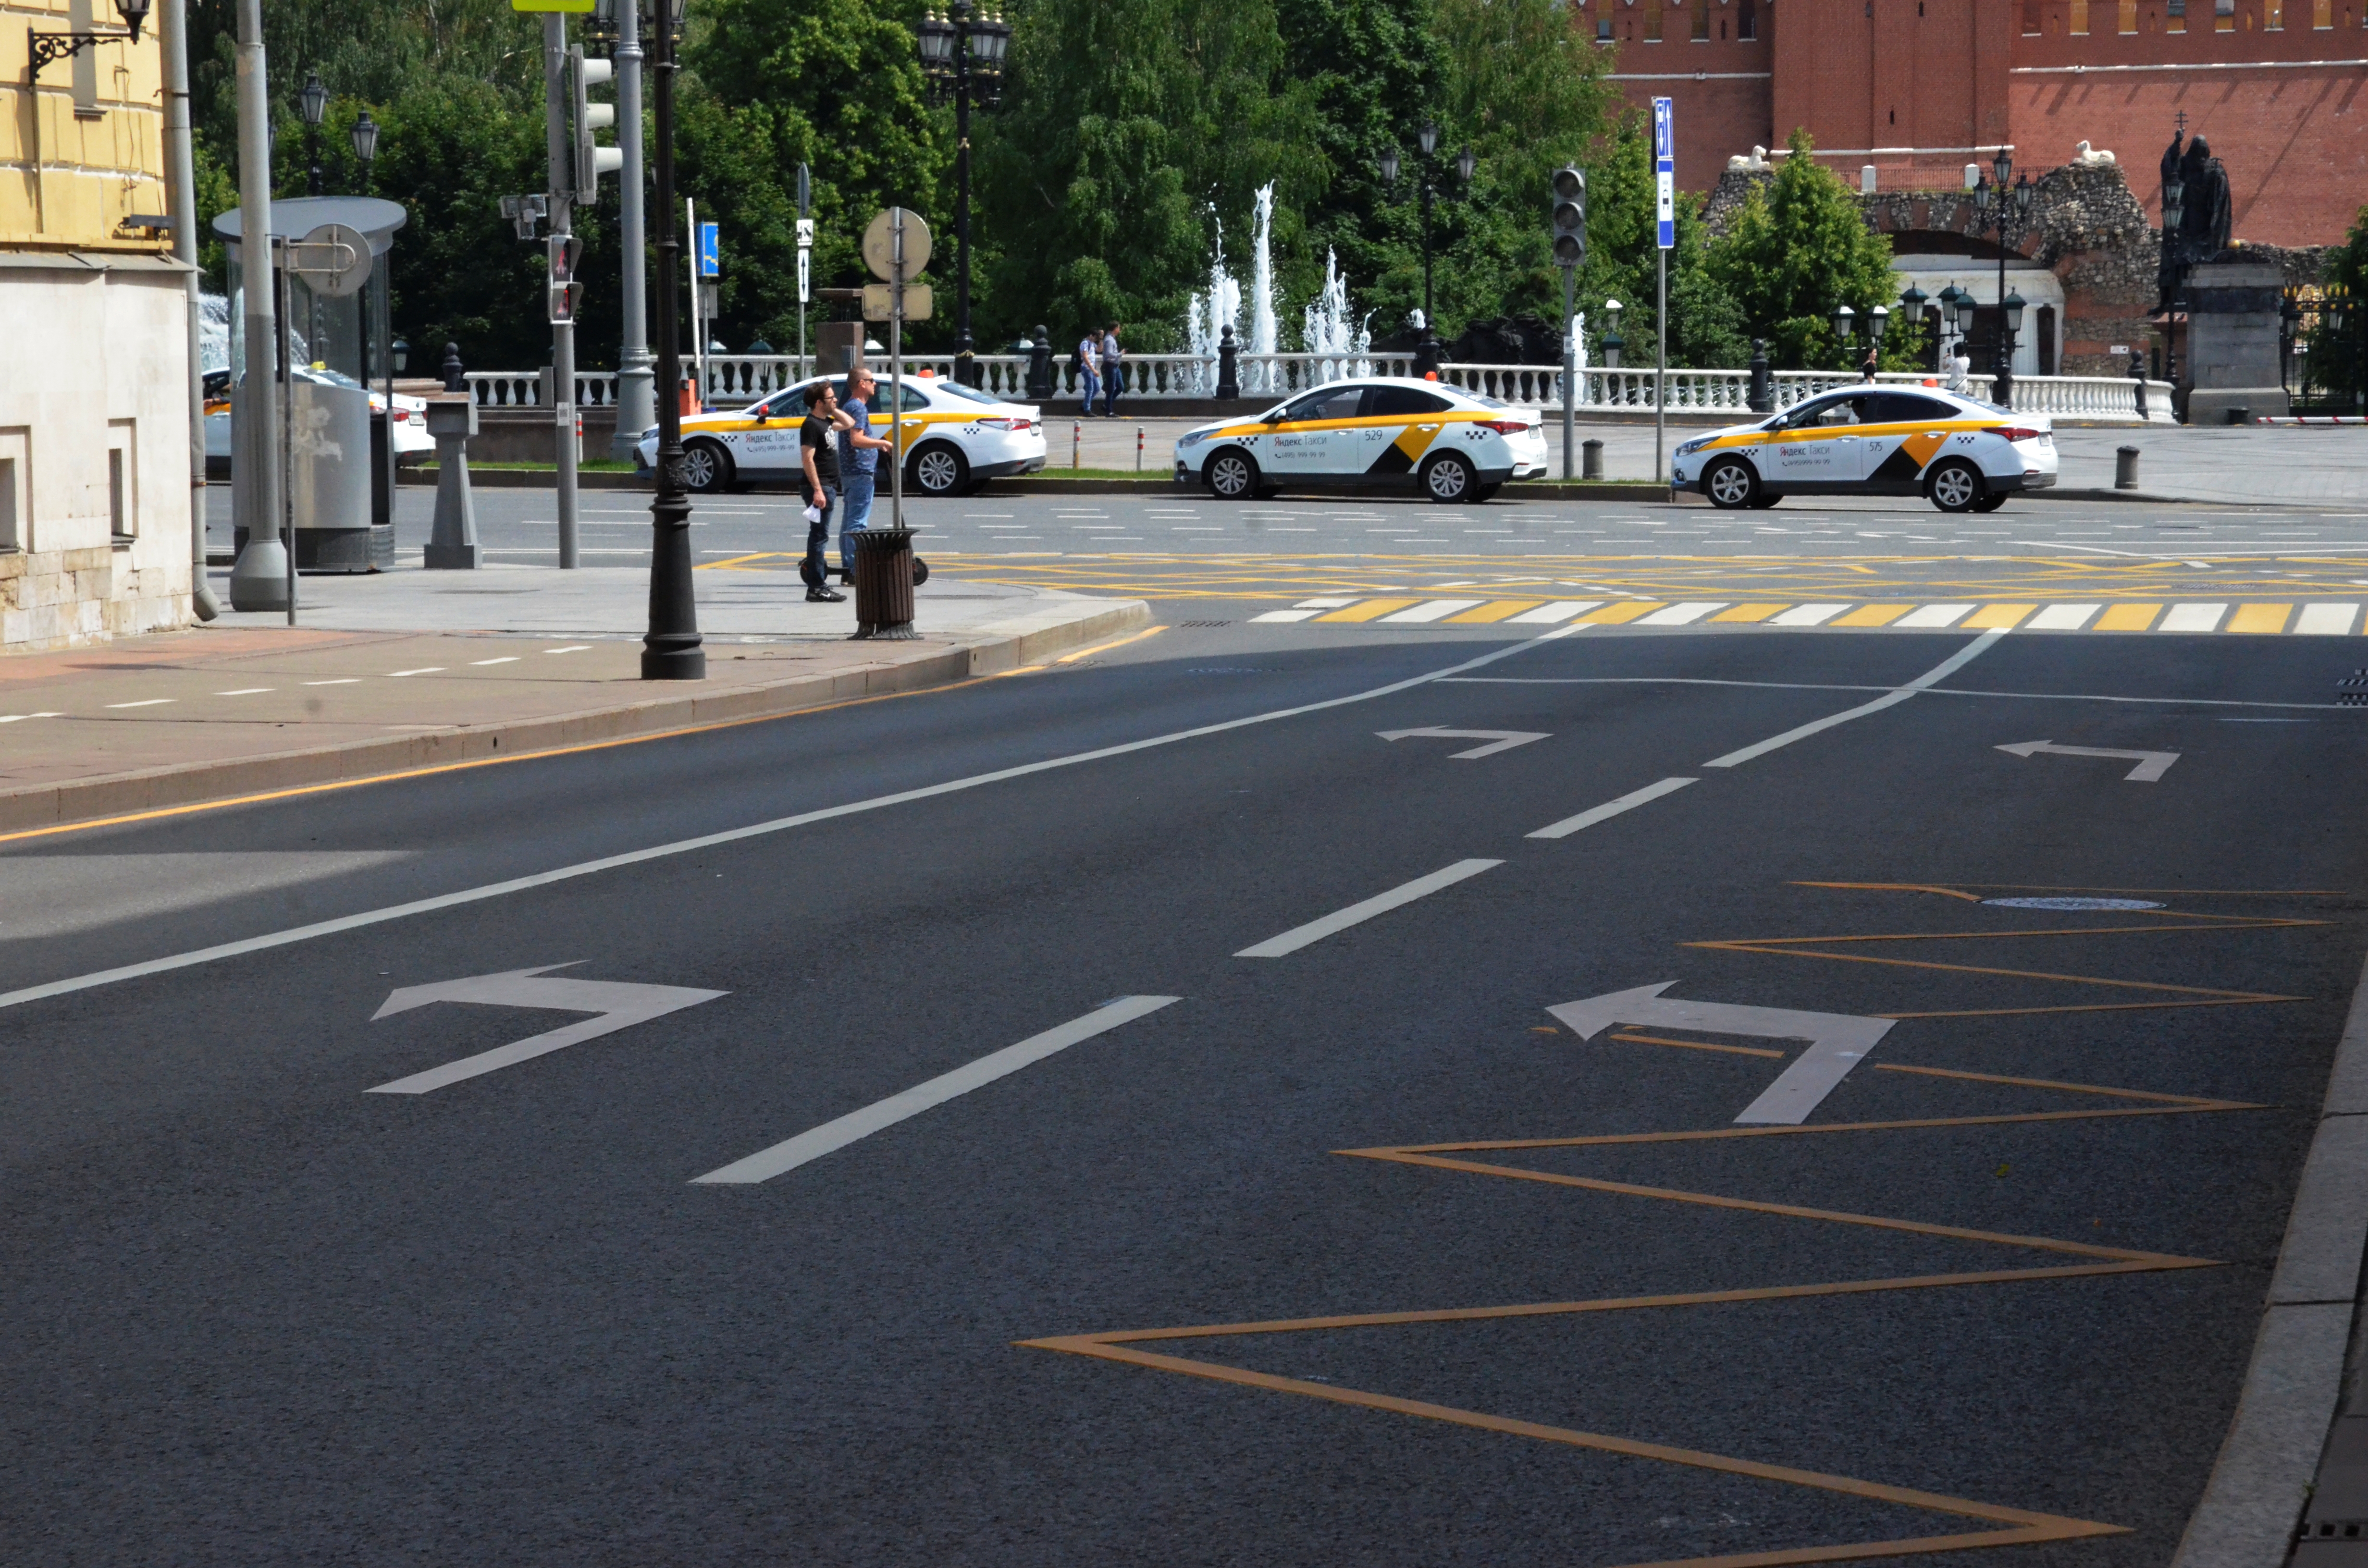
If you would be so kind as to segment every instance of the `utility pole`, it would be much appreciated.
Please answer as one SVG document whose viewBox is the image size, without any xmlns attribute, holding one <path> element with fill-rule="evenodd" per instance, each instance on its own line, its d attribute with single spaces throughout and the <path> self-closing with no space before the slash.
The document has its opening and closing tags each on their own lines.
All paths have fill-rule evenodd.
<svg viewBox="0 0 2368 1568">
<path fill-rule="evenodd" d="M 186 267 L 188 392 L 190 414 L 189 437 L 192 601 L 197 619 L 211 622 L 220 612 L 207 580 L 207 487 L 201 355 L 201 283 L 198 268 L 198 216 L 193 168 L 185 0 L 163 0 L 159 39 L 165 54 L 165 120 L 168 210 L 172 219 L 174 256 Z"/>
<path fill-rule="evenodd" d="M 570 256 L 575 152 L 568 123 L 569 91 L 564 15 L 549 11 L 543 15 L 547 146 L 549 176 L 548 208 L 550 251 L 554 259 Z M 570 310 L 564 320 L 556 311 L 552 324 L 552 383 L 554 437 L 556 446 L 559 563 L 564 570 L 579 567 L 574 325 Z"/>
<path fill-rule="evenodd" d="M 1666 479 L 1665 447 L 1667 344 L 1667 272 L 1668 254 L 1675 244 L 1673 100 L 1665 97 L 1653 98 L 1656 192 L 1656 369 L 1655 403 L 1656 423 L 1656 483 Z"/>
<path fill-rule="evenodd" d="M 796 187 L 798 212 L 795 230 L 798 254 L 797 278 L 799 311 L 798 359 L 793 380 L 803 379 L 807 373 L 807 308 L 811 294 L 811 255 L 816 232 L 811 215 L 811 181 L 809 165 L 803 163 L 799 165 Z"/>
<path fill-rule="evenodd" d="M 1552 257 L 1564 275 L 1563 336 L 1562 479 L 1566 482 L 1574 478 L 1574 461 L 1577 347 L 1574 326 L 1575 288 L 1577 273 L 1586 261 L 1588 183 L 1583 170 L 1572 165 L 1557 171 L 1552 178 L 1550 208 Z"/>
<path fill-rule="evenodd" d="M 619 37 L 612 54 L 617 67 L 618 144 L 623 155 L 620 172 L 622 319 L 619 367 L 617 422 L 612 437 L 611 458 L 631 461 L 644 431 L 656 422 L 653 360 L 647 340 L 642 88 L 643 51 L 640 40 L 638 3 L 616 6 Z"/>
<path fill-rule="evenodd" d="M 241 268 L 244 301 L 243 377 L 238 387 L 240 449 L 234 454 L 249 538 L 233 571 L 232 605 L 240 611 L 285 608 L 290 602 L 285 581 L 290 564 L 281 552 L 281 459 L 276 385 L 278 342 L 272 244 L 269 108 L 260 0 L 238 0 L 235 69 L 241 200 Z"/>
</svg>

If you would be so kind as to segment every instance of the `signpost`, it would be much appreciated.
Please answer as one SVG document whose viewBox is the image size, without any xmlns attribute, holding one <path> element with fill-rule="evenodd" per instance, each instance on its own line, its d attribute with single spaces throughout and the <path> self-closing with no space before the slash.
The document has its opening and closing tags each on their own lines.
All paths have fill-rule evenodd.
<svg viewBox="0 0 2368 1568">
<path fill-rule="evenodd" d="M 811 254 L 815 235 L 815 224 L 811 216 L 811 180 L 809 165 L 800 164 L 796 189 L 799 215 L 796 222 L 797 277 L 799 309 L 799 332 L 797 378 L 803 378 L 807 372 L 807 336 L 806 308 L 811 297 Z"/>
<path fill-rule="evenodd" d="M 690 260 L 691 304 L 697 384 L 700 404 L 703 409 L 710 381 L 707 360 L 718 291 L 715 280 L 720 278 L 720 225 L 713 222 L 701 223 L 696 220 L 694 200 L 686 198 L 686 226 L 694 237 Z"/>
<path fill-rule="evenodd" d="M 886 284 L 889 294 L 890 347 L 892 366 L 892 405 L 890 460 L 892 464 L 892 528 L 902 531 L 902 484 L 905 424 L 902 388 L 901 326 L 907 313 L 909 290 L 908 279 L 926 268 L 931 254 L 931 234 L 921 216 L 898 207 L 878 213 L 865 231 L 861 249 L 868 268 Z"/>
<path fill-rule="evenodd" d="M 1665 425 L 1667 337 L 1667 272 L 1668 254 L 1675 244 L 1673 99 L 1655 97 L 1653 104 L 1656 205 L 1656 369 L 1655 407 L 1656 416 L 1656 480 L 1666 475 Z"/>
</svg>

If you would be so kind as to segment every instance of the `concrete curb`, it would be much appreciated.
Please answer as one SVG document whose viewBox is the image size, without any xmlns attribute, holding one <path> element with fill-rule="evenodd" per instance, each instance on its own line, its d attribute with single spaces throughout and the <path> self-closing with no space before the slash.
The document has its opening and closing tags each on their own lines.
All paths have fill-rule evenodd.
<svg viewBox="0 0 2368 1568">
<path fill-rule="evenodd" d="M 2340 1042 L 2322 1108 L 2301 1177 L 2238 1405 L 2207 1486 L 2172 1562 L 2172 1568 L 2279 1568 L 2286 1562 L 2337 1411 L 2368 1238 L 2368 965 L 2363 965 Z"/>
<path fill-rule="evenodd" d="M 305 786 L 336 782 L 484 758 L 524 756 L 567 747 L 737 720 L 775 717 L 855 698 L 914 691 L 1016 668 L 1150 624 L 1152 611 L 1144 600 L 1119 600 L 1090 615 L 993 636 L 907 661 L 708 694 L 692 689 L 602 709 L 359 741 L 257 756 L 179 765 L 0 791 L 0 832 L 42 827 Z"/>
</svg>

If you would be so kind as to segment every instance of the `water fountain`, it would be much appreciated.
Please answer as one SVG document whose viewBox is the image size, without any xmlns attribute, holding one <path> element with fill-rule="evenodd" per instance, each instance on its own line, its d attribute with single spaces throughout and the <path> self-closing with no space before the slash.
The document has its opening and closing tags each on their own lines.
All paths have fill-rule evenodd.
<svg viewBox="0 0 2368 1568">
<path fill-rule="evenodd" d="M 1352 319 L 1345 278 L 1337 270 L 1337 254 L 1327 249 L 1326 281 L 1319 298 L 1305 308 L 1303 335 L 1305 351 L 1318 357 L 1312 378 L 1319 382 L 1371 374 L 1369 313 Z"/>
<path fill-rule="evenodd" d="M 1224 327 L 1235 327 L 1236 346 L 1244 356 L 1271 356 L 1279 349 L 1279 331 L 1271 263 L 1271 229 L 1274 187 L 1271 183 L 1256 193 L 1254 203 L 1251 321 L 1247 342 L 1242 337 L 1242 286 L 1226 269 L 1221 220 L 1215 220 L 1216 240 L 1207 290 L 1191 292 L 1188 306 L 1187 337 L 1192 353 L 1203 362 L 1199 391 L 1213 393 L 1217 357 Z M 1281 384 L 1271 362 L 1244 366 L 1240 378 L 1243 390 L 1273 390 Z"/>
<path fill-rule="evenodd" d="M 1249 353 L 1256 356 L 1273 356 L 1279 349 L 1279 326 L 1272 269 L 1271 241 L 1274 185 L 1270 183 L 1255 192 L 1253 213 L 1253 268 Z M 1269 360 L 1262 364 L 1264 388 L 1271 392 L 1283 390 L 1279 368 Z"/>
</svg>

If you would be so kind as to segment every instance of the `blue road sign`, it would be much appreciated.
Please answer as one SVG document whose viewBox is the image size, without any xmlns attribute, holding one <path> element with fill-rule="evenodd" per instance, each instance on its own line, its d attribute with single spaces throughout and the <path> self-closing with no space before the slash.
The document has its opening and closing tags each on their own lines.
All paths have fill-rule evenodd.
<svg viewBox="0 0 2368 1568">
<path fill-rule="evenodd" d="M 698 225 L 698 275 L 702 278 L 720 278 L 720 246 L 719 225 L 713 222 L 702 222 Z"/>
<path fill-rule="evenodd" d="M 1654 97 L 1653 108 L 1656 196 L 1656 242 L 1659 248 L 1668 251 L 1675 246 L 1673 100 L 1668 97 Z"/>
</svg>

